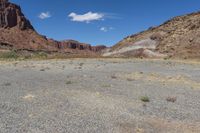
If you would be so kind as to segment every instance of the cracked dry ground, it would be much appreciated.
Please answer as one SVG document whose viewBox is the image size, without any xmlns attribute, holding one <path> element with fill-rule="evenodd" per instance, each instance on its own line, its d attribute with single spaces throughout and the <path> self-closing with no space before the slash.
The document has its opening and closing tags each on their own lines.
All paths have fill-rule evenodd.
<svg viewBox="0 0 200 133">
<path fill-rule="evenodd" d="M 179 61 L 146 60 L 126 59 L 70 59 L 68 60 L 25 61 L 8 62 L 4 61 L 0 62 L 0 132 L 3 133 L 94 133 L 188 133 L 200 133 L 200 64 L 195 62 L 186 63 Z M 149 102 L 143 102 L 142 97 L 148 98 Z"/>
</svg>

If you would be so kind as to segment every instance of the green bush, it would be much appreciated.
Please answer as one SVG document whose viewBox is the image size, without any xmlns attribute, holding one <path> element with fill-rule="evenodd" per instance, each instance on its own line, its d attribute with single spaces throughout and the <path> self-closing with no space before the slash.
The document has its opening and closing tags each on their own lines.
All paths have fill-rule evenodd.
<svg viewBox="0 0 200 133">
<path fill-rule="evenodd" d="M 149 97 L 145 96 L 142 96 L 140 99 L 141 101 L 146 102 L 150 102 Z"/>
</svg>

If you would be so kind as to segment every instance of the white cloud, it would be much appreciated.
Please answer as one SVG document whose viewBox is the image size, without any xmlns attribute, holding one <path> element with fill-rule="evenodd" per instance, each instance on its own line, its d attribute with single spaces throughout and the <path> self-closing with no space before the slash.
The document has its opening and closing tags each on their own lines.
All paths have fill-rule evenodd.
<svg viewBox="0 0 200 133">
<path fill-rule="evenodd" d="M 103 20 L 105 15 L 102 13 L 97 13 L 89 12 L 85 14 L 79 15 L 81 14 L 77 14 L 73 12 L 71 13 L 67 16 L 71 18 L 71 21 L 82 22 L 90 23 L 92 21 Z"/>
<path fill-rule="evenodd" d="M 108 31 L 107 27 L 102 27 L 101 26 L 100 31 L 107 32 Z"/>
<path fill-rule="evenodd" d="M 107 32 L 114 29 L 113 27 L 102 27 L 101 26 L 100 31 Z"/>
<path fill-rule="evenodd" d="M 39 14 L 41 15 L 37 16 L 41 19 L 46 19 L 52 17 L 50 13 L 51 12 L 43 12 Z"/>
</svg>

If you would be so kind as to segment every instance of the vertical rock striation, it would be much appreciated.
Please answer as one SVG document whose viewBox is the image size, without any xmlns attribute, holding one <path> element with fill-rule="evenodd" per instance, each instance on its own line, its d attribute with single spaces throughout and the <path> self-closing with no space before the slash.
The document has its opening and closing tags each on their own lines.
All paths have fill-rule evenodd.
<svg viewBox="0 0 200 133">
<path fill-rule="evenodd" d="M 20 29 L 22 30 L 29 29 L 33 29 L 32 25 L 30 23 L 25 17 L 23 13 L 21 12 L 21 8 L 18 6 L 9 2 L 7 1 L 9 0 L 0 0 L 0 28 L 11 28 L 16 26 Z"/>
</svg>

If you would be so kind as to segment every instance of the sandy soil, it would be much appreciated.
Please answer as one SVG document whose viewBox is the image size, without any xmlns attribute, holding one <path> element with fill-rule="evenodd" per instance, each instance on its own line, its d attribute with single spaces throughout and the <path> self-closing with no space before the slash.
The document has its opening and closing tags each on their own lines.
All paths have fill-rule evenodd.
<svg viewBox="0 0 200 133">
<path fill-rule="evenodd" d="M 170 61 L 154 60 L 118 59 L 70 59 L 68 60 L 25 61 L 8 62 L 4 61 L 0 62 L 0 132 L 3 133 L 191 133 L 200 133 L 200 64 L 195 62 Z M 143 102 L 140 97 L 148 97 L 149 102 Z"/>
</svg>

